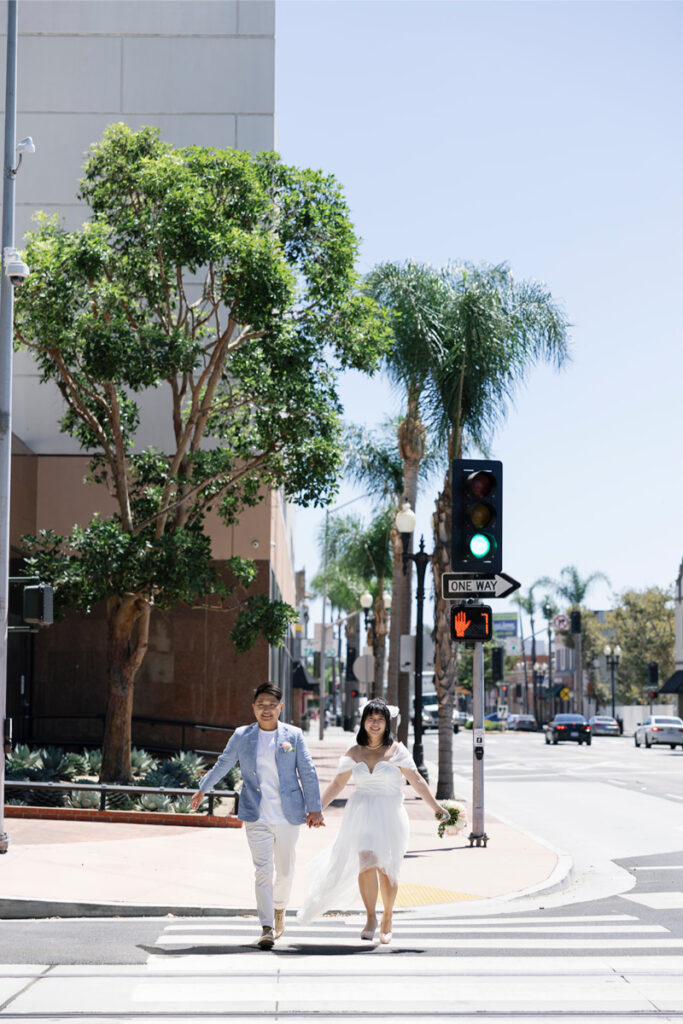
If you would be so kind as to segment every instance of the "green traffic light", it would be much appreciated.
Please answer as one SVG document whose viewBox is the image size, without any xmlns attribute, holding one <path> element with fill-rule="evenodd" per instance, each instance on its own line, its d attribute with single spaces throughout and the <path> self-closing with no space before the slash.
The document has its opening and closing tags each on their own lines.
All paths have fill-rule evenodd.
<svg viewBox="0 0 683 1024">
<path fill-rule="evenodd" d="M 491 552 L 491 541 L 489 537 L 481 533 L 476 533 L 470 538 L 469 545 L 470 552 L 474 557 L 479 559 L 484 558 Z"/>
</svg>

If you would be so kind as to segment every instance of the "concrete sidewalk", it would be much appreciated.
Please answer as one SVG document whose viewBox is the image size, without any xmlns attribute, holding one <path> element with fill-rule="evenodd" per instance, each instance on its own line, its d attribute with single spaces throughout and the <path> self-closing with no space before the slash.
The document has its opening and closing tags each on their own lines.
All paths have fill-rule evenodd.
<svg viewBox="0 0 683 1024">
<path fill-rule="evenodd" d="M 244 830 L 8 818 L 4 824 L 11 839 L 8 853 L 0 857 L 0 918 L 90 916 L 225 915 L 254 912 L 253 871 Z M 504 822 L 486 817 L 487 847 L 469 847 L 469 828 L 455 837 L 438 838 L 433 812 L 406 786 L 406 807 L 411 823 L 411 838 L 401 877 L 396 908 L 440 912 L 459 903 L 495 899 L 510 899 L 525 893 L 559 887 L 572 870 L 568 858 Z M 325 812 L 326 828 L 317 830 L 302 828 L 297 850 L 297 866 L 291 906 L 297 908 L 307 888 L 306 863 L 336 838 L 344 806 L 332 806 Z M 331 727 L 321 741 L 309 735 L 307 739 L 323 788 L 335 772 L 339 756 L 353 743 L 353 735 Z M 456 779 L 456 796 L 470 806 L 471 794 L 464 787 L 464 780 Z M 359 896 L 346 906 L 332 909 L 353 912 L 362 908 Z"/>
</svg>

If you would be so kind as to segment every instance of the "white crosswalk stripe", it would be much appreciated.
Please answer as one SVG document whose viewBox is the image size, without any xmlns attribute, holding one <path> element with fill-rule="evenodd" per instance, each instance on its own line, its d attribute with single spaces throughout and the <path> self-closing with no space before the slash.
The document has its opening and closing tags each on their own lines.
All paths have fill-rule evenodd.
<svg viewBox="0 0 683 1024">
<path fill-rule="evenodd" d="M 683 1014 L 683 988 L 679 981 L 683 967 L 683 942 L 662 925 L 644 923 L 632 914 L 554 915 L 430 918 L 395 916 L 395 936 L 390 947 L 361 942 L 358 934 L 363 921 L 358 917 L 325 919 L 303 929 L 292 921 L 272 954 L 253 949 L 260 928 L 253 919 L 169 922 L 148 961 L 150 977 L 138 982 L 134 1001 L 149 1008 L 170 1005 L 182 1013 L 192 1002 L 198 1015 L 229 1000 L 232 1013 L 277 1014 L 277 1021 L 314 1013 L 317 1021 L 332 1022 L 342 1018 L 370 1020 L 374 1013 L 416 1014 L 420 1018 L 444 1016 L 454 1020 L 485 1019 L 486 1015 L 529 1013 L 552 1021 L 552 1013 L 618 1013 L 624 1021 L 656 1009 Z"/>
</svg>

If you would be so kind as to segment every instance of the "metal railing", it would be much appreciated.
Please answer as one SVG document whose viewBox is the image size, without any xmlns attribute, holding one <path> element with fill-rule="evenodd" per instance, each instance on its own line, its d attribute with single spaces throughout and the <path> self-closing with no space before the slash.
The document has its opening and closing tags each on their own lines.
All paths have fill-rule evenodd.
<svg viewBox="0 0 683 1024">
<path fill-rule="evenodd" d="M 61 782 L 48 782 L 5 779 L 5 788 L 43 790 L 54 792 L 67 791 L 94 791 L 100 793 L 100 802 L 99 811 L 106 811 L 106 794 L 117 793 L 143 793 L 169 795 L 192 795 L 197 789 L 177 788 L 172 788 L 96 783 Z M 208 807 L 207 814 L 211 816 L 214 812 L 214 803 L 216 798 L 228 797 L 234 799 L 234 814 L 238 813 L 239 793 L 234 790 L 212 790 L 205 794 L 208 799 Z"/>
</svg>

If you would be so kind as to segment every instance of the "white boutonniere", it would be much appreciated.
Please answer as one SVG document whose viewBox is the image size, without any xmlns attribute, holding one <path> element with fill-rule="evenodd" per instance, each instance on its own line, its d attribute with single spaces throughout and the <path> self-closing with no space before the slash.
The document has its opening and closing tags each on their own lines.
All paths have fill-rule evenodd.
<svg viewBox="0 0 683 1024">
<path fill-rule="evenodd" d="M 290 753 L 295 752 L 295 749 L 289 741 L 282 741 L 280 748 L 282 753 Z"/>
</svg>

